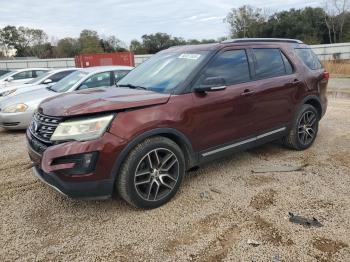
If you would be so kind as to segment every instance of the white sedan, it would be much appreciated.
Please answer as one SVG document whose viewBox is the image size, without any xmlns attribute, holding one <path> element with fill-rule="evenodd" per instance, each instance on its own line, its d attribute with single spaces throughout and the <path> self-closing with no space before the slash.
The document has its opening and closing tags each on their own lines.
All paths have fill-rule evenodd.
<svg viewBox="0 0 350 262">
<path fill-rule="evenodd" d="M 17 69 L 13 70 L 8 73 L 1 76 L 0 77 L 0 89 L 4 87 L 19 85 L 20 85 L 33 79 L 38 77 L 47 72 L 51 70 L 52 69 L 46 68 L 27 68 L 23 69 Z"/>
</svg>

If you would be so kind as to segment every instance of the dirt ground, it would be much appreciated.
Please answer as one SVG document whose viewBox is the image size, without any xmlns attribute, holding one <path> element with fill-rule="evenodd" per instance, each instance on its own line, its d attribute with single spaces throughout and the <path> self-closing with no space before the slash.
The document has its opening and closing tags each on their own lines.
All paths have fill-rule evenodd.
<svg viewBox="0 0 350 262">
<path fill-rule="evenodd" d="M 0 129 L 0 212 L 1 242 L 0 261 L 200 261 L 350 261 L 350 99 L 330 99 L 327 115 L 320 123 L 319 135 L 313 147 L 303 152 L 288 150 L 277 144 L 270 144 L 211 163 L 188 175 L 179 193 L 170 203 L 156 210 L 144 211 L 132 208 L 119 199 L 103 201 L 85 201 L 68 199 L 42 183 L 32 175 L 29 165 L 23 132 L 6 132 Z M 288 221 L 288 212 L 308 218 L 316 217 L 324 227 L 305 227 Z M 306 165 L 300 171 L 286 172 L 275 170 Z M 252 173 L 260 169 L 274 168 L 274 172 Z"/>
</svg>

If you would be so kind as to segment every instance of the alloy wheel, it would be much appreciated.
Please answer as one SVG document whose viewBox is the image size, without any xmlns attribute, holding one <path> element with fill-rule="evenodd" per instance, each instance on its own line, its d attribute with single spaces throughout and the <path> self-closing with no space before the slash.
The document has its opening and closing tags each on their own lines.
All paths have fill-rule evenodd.
<svg viewBox="0 0 350 262">
<path fill-rule="evenodd" d="M 156 148 L 146 154 L 142 158 L 139 162 L 136 169 L 134 179 L 134 184 L 137 192 L 139 196 L 145 200 L 150 201 L 157 201 L 162 199 L 170 194 L 173 190 L 178 180 L 179 176 L 179 161 L 177 157 L 171 150 L 164 148 Z"/>
<path fill-rule="evenodd" d="M 300 142 L 304 145 L 309 145 L 314 139 L 316 135 L 317 129 L 317 116 L 314 112 L 310 111 L 305 111 L 307 112 L 304 112 L 299 121 L 298 126 L 298 137 Z"/>
</svg>

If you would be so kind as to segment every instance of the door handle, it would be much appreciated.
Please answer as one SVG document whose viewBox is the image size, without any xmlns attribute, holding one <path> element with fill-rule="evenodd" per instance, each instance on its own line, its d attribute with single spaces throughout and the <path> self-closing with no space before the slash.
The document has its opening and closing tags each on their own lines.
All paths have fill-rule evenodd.
<svg viewBox="0 0 350 262">
<path fill-rule="evenodd" d="M 245 89 L 243 93 L 241 93 L 241 96 L 250 96 L 254 94 L 256 92 L 249 89 Z"/>
</svg>

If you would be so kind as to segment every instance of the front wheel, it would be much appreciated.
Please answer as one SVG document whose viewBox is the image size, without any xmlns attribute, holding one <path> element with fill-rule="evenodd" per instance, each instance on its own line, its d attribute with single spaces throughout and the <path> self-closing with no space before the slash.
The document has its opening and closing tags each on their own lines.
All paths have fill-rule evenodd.
<svg viewBox="0 0 350 262">
<path fill-rule="evenodd" d="M 298 114 L 288 135 L 283 140 L 286 145 L 291 148 L 298 150 L 303 150 L 308 148 L 312 145 L 316 138 L 318 131 L 318 125 L 320 117 L 317 111 L 313 106 L 308 104 L 304 104 Z"/>
<path fill-rule="evenodd" d="M 146 140 L 137 146 L 132 150 L 123 164 L 120 173 L 117 178 L 116 185 L 119 194 L 125 201 L 134 206 L 140 208 L 156 208 L 168 202 L 177 192 L 185 172 L 185 162 L 183 154 L 180 148 L 176 143 L 169 139 L 164 137 L 153 137 Z"/>
</svg>

